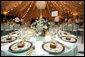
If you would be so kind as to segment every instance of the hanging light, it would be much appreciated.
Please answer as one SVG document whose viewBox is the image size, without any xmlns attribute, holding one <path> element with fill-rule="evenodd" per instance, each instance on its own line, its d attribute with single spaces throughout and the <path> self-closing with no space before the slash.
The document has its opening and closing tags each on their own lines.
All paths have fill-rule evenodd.
<svg viewBox="0 0 85 57">
<path fill-rule="evenodd" d="M 83 4 L 81 2 L 78 4 Z"/>
<path fill-rule="evenodd" d="M 46 5 L 45 1 L 37 1 L 36 4 L 37 8 L 39 9 L 43 9 L 47 6 Z"/>
<path fill-rule="evenodd" d="M 8 13 L 6 11 L 2 13 L 6 15 Z"/>
<path fill-rule="evenodd" d="M 10 12 L 9 10 L 8 12 Z"/>
<path fill-rule="evenodd" d="M 12 8 L 11 10 L 13 10 Z"/>
</svg>

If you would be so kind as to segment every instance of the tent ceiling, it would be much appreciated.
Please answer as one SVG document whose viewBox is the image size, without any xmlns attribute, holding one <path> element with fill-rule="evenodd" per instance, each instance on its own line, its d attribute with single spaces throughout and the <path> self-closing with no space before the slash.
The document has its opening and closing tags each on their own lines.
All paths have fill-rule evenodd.
<svg viewBox="0 0 85 57">
<path fill-rule="evenodd" d="M 39 17 L 40 15 L 40 11 L 41 10 L 37 9 L 36 5 L 35 5 L 37 1 L 1 1 L 1 13 L 6 12 L 7 12 L 8 15 L 18 16 L 22 18 L 22 17 L 26 19 L 29 18 L 35 17 Z M 72 14 L 72 15 L 76 13 L 78 15 L 82 15 L 83 17 L 84 13 L 84 1 L 45 1 L 46 3 L 46 8 L 42 10 L 42 15 L 43 17 L 47 17 L 51 18 L 51 12 L 53 11 L 57 11 L 55 10 L 59 11 L 59 15 L 62 16 L 64 16 L 66 12 L 66 14 L 71 14 Z"/>
</svg>

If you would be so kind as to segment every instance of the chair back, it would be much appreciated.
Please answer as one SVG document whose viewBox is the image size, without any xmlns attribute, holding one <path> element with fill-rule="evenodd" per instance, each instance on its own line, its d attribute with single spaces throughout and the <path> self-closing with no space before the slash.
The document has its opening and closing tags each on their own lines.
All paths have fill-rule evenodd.
<svg viewBox="0 0 85 57">
<path fill-rule="evenodd" d="M 2 24 L 1 27 L 1 31 L 4 30 L 4 26 Z"/>
<path fill-rule="evenodd" d="M 79 27 L 79 25 L 74 25 L 73 28 L 73 30 L 78 31 Z"/>
<path fill-rule="evenodd" d="M 63 30 L 67 31 L 68 30 L 68 26 L 66 25 L 62 25 L 64 26 L 63 29 Z"/>
<path fill-rule="evenodd" d="M 63 25 L 60 25 L 59 29 L 62 30 L 63 30 Z"/>
<path fill-rule="evenodd" d="M 18 24 L 14 26 L 14 30 L 18 30 L 20 28 L 20 24 L 19 26 Z"/>
<path fill-rule="evenodd" d="M 14 25 L 10 25 L 10 30 L 14 30 Z"/>
<path fill-rule="evenodd" d="M 72 26 L 68 26 L 68 29 L 67 27 L 68 31 L 73 31 L 73 24 Z"/>
<path fill-rule="evenodd" d="M 9 31 L 10 30 L 10 26 L 8 25 L 4 25 L 4 29 L 5 31 Z"/>
</svg>

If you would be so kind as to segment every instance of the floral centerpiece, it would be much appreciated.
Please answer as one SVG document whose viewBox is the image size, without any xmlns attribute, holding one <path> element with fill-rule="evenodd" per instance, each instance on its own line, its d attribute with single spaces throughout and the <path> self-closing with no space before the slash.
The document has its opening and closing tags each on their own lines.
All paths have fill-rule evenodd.
<svg viewBox="0 0 85 57">
<path fill-rule="evenodd" d="M 48 20 L 44 20 L 43 18 L 40 19 L 35 21 L 35 22 L 31 24 L 31 28 L 36 30 L 37 33 L 40 32 L 42 33 L 40 34 L 44 33 L 45 35 L 45 31 L 49 29 L 50 23 Z"/>
</svg>

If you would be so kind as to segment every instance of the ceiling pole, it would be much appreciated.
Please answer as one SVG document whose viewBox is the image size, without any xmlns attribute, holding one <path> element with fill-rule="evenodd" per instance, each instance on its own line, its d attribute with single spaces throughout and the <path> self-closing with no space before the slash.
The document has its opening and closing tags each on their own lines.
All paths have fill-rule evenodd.
<svg viewBox="0 0 85 57">
<path fill-rule="evenodd" d="M 23 18 L 27 15 L 27 11 L 28 13 L 32 6 L 33 2 L 33 1 L 32 2 L 30 6 L 27 10 L 26 14 L 23 16 L 21 17 Z"/>
<path fill-rule="evenodd" d="M 50 16 L 50 21 L 52 21 L 51 17 L 50 13 L 51 15 L 51 12 L 48 5 L 49 5 L 49 2 L 47 0 L 47 7 L 49 16 L 48 14 L 49 18 Z"/>
<path fill-rule="evenodd" d="M 42 18 L 42 9 L 40 9 L 40 18 Z"/>
</svg>

